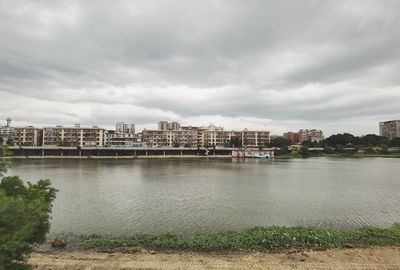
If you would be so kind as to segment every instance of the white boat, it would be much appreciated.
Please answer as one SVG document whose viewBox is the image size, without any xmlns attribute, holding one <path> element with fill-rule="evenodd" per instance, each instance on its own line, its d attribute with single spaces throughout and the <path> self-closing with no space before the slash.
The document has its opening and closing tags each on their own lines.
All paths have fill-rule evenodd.
<svg viewBox="0 0 400 270">
<path fill-rule="evenodd" d="M 268 158 L 268 159 L 272 157 L 268 154 L 266 154 L 255 152 L 246 152 L 246 153 L 245 157 L 250 158 Z"/>
</svg>

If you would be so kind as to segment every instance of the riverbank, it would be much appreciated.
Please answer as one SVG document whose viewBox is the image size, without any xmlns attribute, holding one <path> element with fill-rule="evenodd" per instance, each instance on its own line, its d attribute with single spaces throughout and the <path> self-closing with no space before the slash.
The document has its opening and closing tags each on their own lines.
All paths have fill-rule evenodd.
<svg viewBox="0 0 400 270">
<path fill-rule="evenodd" d="M 312 153 L 306 158 L 355 158 L 353 159 L 360 158 L 400 158 L 400 154 L 367 154 L 357 153 L 353 154 L 343 153 L 331 153 L 333 154 L 320 153 L 318 154 Z M 281 155 L 277 155 L 273 158 L 278 159 L 283 159 L 281 160 L 288 159 L 292 159 L 305 158 L 299 155 L 287 154 L 283 154 Z"/>
<path fill-rule="evenodd" d="M 211 155 L 207 156 L 193 155 L 148 155 L 146 156 L 10 156 L 5 158 L 7 159 L 14 160 L 36 159 L 114 159 L 120 160 L 133 159 L 209 159 L 207 158 L 216 159 L 222 159 L 233 158 L 229 155 Z"/>
<path fill-rule="evenodd" d="M 307 269 L 339 269 L 343 270 L 352 269 L 364 270 L 371 269 L 387 270 L 400 269 L 400 246 L 392 246 L 390 247 L 356 248 L 352 249 L 334 249 L 326 251 L 312 251 L 293 253 L 294 252 L 274 253 L 263 253 L 259 252 L 245 253 L 195 253 L 191 252 L 153 253 L 148 252 L 131 254 L 115 253 L 71 252 L 39 253 L 33 253 L 28 262 L 37 270 L 87 270 L 91 269 L 102 270 L 107 270 L 112 269 L 116 270 L 145 269 L 187 269 L 191 270 L 198 269 L 272 269 L 281 270 L 298 269 L 302 270 Z"/>
<path fill-rule="evenodd" d="M 10 156 L 5 159 L 15 160 L 36 159 L 102 159 L 111 159 L 115 160 L 138 159 L 231 159 L 242 160 L 245 158 L 235 158 L 230 155 L 207 155 L 209 156 L 201 155 L 149 155 L 145 156 Z M 311 154 L 308 158 L 368 158 L 400 158 L 400 154 L 344 154 L 336 153 L 334 154 Z M 281 160 L 294 159 L 300 159 L 305 158 L 298 155 L 286 154 L 281 155 L 276 155 L 273 159 Z"/>
</svg>

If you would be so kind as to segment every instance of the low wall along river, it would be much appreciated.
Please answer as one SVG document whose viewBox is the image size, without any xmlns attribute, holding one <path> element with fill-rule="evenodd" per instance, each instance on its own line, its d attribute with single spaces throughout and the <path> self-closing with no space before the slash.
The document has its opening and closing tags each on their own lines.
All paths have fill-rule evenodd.
<svg viewBox="0 0 400 270">
<path fill-rule="evenodd" d="M 217 149 L 193 148 L 87 148 L 65 147 L 54 148 L 36 147 L 10 147 L 9 149 L 13 157 L 80 157 L 85 158 L 108 157 L 127 157 L 166 156 L 231 156 L 232 152 L 231 148 Z"/>
</svg>

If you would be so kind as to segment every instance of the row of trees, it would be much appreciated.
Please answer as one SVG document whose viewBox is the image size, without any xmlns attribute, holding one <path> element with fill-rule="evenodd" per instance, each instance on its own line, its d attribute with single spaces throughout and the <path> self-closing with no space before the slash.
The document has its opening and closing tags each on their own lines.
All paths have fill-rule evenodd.
<svg viewBox="0 0 400 270">
<path fill-rule="evenodd" d="M 380 147 L 384 146 L 389 147 L 400 147 L 400 137 L 396 137 L 391 140 L 385 137 L 373 134 L 369 134 L 364 136 L 359 137 L 348 133 L 332 135 L 324 140 L 318 142 L 304 141 L 301 145 L 308 147 L 321 147 L 323 148 L 328 146 L 336 148 L 350 147 L 354 147 L 358 148 L 363 147 Z M 288 140 L 283 137 L 277 137 L 271 140 L 268 146 L 273 147 L 286 147 L 291 145 L 294 143 L 290 140 Z"/>
<path fill-rule="evenodd" d="M 400 147 L 400 137 L 396 137 L 391 140 L 385 137 L 373 134 L 369 134 L 364 136 L 359 137 L 348 133 L 339 134 L 333 135 L 329 137 L 325 140 L 326 145 L 334 147 L 338 145 L 345 146 L 362 146 L 366 147 L 375 146 L 380 146 L 384 145 L 388 147 Z"/>
<path fill-rule="evenodd" d="M 44 243 L 45 237 L 49 230 L 50 224 L 49 220 L 53 201 L 55 197 L 57 190 L 51 187 L 51 180 L 40 180 L 35 184 L 28 182 L 26 184 L 17 176 L 11 176 L 3 177 L 9 166 L 8 160 L 5 158 L 7 154 L 7 150 L 4 146 L 0 144 L 0 178 L 2 178 L 0 182 L 0 270 L 32 269 L 25 262 L 34 245 Z"/>
</svg>

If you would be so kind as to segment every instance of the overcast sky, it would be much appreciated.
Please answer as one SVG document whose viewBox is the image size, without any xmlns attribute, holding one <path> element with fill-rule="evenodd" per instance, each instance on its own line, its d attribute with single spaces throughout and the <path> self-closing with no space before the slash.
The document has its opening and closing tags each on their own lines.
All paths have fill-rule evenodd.
<svg viewBox="0 0 400 270">
<path fill-rule="evenodd" d="M 271 130 L 274 135 L 301 128 L 318 128 L 329 134 L 347 131 L 359 135 L 378 132 L 378 121 L 400 118 L 400 0 L 323 1 L 209 0 L 77 1 L 36 1 L 0 0 L 0 119 L 12 117 L 14 126 L 27 125 L 97 125 L 108 128 L 120 121 L 137 123 L 137 129 L 155 128 L 158 120 L 167 120 L 196 125 L 214 123 L 229 129 L 250 129 Z"/>
</svg>

